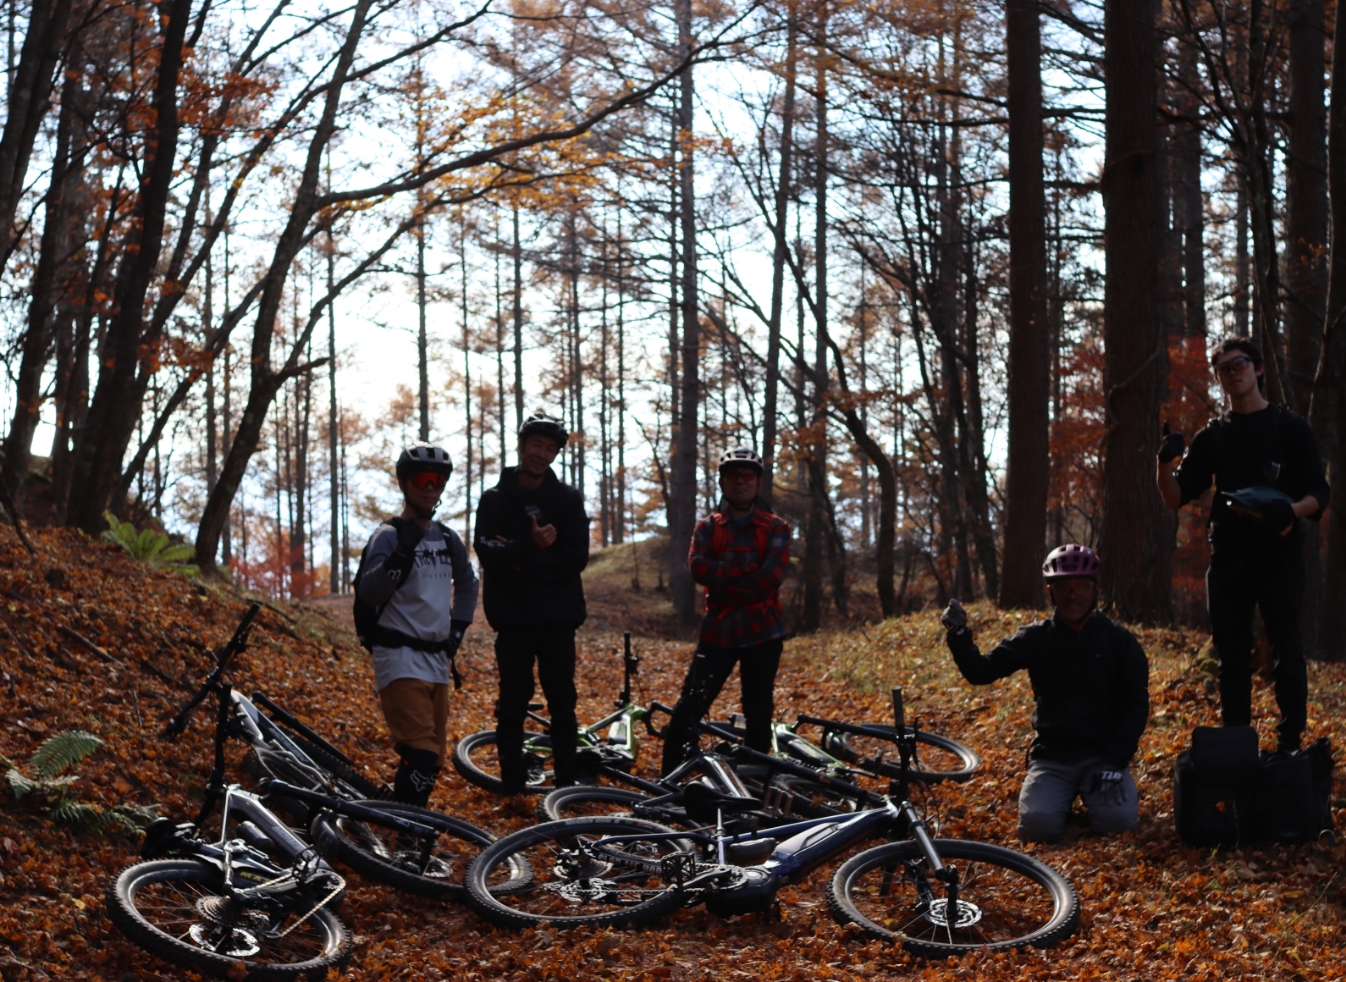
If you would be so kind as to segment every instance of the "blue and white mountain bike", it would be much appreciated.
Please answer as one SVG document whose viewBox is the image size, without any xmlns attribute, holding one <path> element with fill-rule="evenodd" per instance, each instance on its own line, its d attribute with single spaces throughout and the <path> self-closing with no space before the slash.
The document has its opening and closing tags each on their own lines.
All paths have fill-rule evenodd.
<svg viewBox="0 0 1346 982">
<path fill-rule="evenodd" d="M 899 757 L 898 776 L 879 807 L 731 835 L 726 829 L 726 816 L 756 803 L 725 795 L 714 801 L 718 815 L 713 827 L 685 831 L 632 817 L 596 816 L 547 823 L 512 834 L 486 847 L 467 870 L 468 901 L 481 916 L 499 926 L 643 926 L 699 902 L 721 917 L 772 910 L 777 892 L 863 840 L 883 836 L 894 840 L 854 855 L 835 872 L 827 890 L 828 906 L 837 922 L 857 924 L 868 936 L 896 941 L 915 954 L 938 957 L 975 950 L 1049 946 L 1073 934 L 1079 920 L 1079 900 L 1064 875 L 1032 857 L 992 844 L 932 838 L 918 809 L 907 799 L 908 771 L 915 746 L 902 714 L 901 691 L 894 689 L 894 738 Z"/>
</svg>

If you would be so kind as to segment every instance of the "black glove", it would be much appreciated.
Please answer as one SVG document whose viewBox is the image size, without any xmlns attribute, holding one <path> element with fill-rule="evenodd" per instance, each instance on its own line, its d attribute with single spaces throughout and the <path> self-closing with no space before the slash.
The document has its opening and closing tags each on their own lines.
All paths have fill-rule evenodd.
<svg viewBox="0 0 1346 982">
<path fill-rule="evenodd" d="M 1091 793 L 1099 795 L 1102 803 L 1108 806 L 1115 807 L 1122 805 L 1125 801 L 1124 772 L 1119 770 L 1102 770 L 1094 773 L 1091 784 Z"/>
<path fill-rule="evenodd" d="M 1158 463 L 1165 464 L 1182 456 L 1185 449 L 1185 439 L 1183 434 L 1179 432 L 1170 432 L 1169 424 L 1165 423 L 1163 427 L 1163 438 L 1157 453 Z"/>
<path fill-rule="evenodd" d="M 450 658 L 454 656 L 461 645 L 466 630 L 472 622 L 453 619 L 451 623 L 450 635 L 445 641 L 445 650 Z"/>
<path fill-rule="evenodd" d="M 390 579 L 399 584 L 405 581 L 414 564 L 416 547 L 424 536 L 426 531 L 415 520 L 398 517 L 390 518 L 388 524 L 396 531 L 398 541 L 392 552 L 384 562 L 384 568 Z"/>
<path fill-rule="evenodd" d="M 957 633 L 966 629 L 967 623 L 967 613 L 958 600 L 953 597 L 941 615 L 941 622 L 948 632 Z"/>
<path fill-rule="evenodd" d="M 416 520 L 399 517 L 390 518 L 389 523 L 397 534 L 397 540 L 396 551 L 408 556 L 414 556 L 416 548 L 425 535 L 425 530 Z"/>
</svg>

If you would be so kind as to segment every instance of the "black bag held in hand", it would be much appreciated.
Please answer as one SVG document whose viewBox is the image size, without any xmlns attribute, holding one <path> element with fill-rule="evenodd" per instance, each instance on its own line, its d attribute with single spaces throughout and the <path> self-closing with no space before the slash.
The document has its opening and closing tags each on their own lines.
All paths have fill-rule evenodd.
<svg viewBox="0 0 1346 982">
<path fill-rule="evenodd" d="M 1256 734 L 1251 726 L 1232 727 L 1199 727 L 1194 730 L 1191 750 L 1180 754 L 1174 769 L 1174 813 L 1178 834 L 1186 844 L 1206 848 L 1217 846 L 1233 847 L 1257 840 L 1293 843 L 1314 841 L 1331 826 L 1330 804 L 1332 761 L 1329 741 L 1321 739 L 1306 749 L 1288 754 L 1259 752 Z"/>
</svg>

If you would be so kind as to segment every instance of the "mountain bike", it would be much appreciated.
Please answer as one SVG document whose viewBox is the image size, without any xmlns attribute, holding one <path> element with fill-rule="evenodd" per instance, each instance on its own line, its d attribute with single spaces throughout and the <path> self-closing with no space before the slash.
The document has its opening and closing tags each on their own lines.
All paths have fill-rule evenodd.
<svg viewBox="0 0 1346 982">
<path fill-rule="evenodd" d="M 720 814 L 709 832 L 680 830 L 630 817 L 594 817 L 552 822 L 512 834 L 484 849 L 468 870 L 469 902 L 485 919 L 501 927 L 647 925 L 682 907 L 701 903 L 722 917 L 772 910 L 777 891 L 864 840 L 885 833 L 903 838 L 863 851 L 840 866 L 828 886 L 828 906 L 837 921 L 857 924 L 865 934 L 898 942 L 915 954 L 938 957 L 975 950 L 1049 945 L 1068 937 L 1078 924 L 1079 901 L 1071 885 L 1058 871 L 1028 856 L 995 845 L 932 838 L 919 810 L 906 798 L 914 741 L 902 725 L 900 691 L 895 689 L 895 742 L 899 753 L 898 774 L 881 806 L 850 814 L 813 819 L 763 831 L 729 832 L 723 816 L 742 805 L 726 797 L 716 803 Z M 525 861 L 532 874 L 528 886 L 503 893 L 491 889 Z"/>
<path fill-rule="evenodd" d="M 672 825 L 699 827 L 715 823 L 715 802 L 720 796 L 738 799 L 734 822 L 737 827 L 764 827 L 788 820 L 789 812 L 780 808 L 780 802 L 765 799 L 760 788 L 750 788 L 735 772 L 732 757 L 717 753 L 698 752 L 669 774 L 652 781 L 640 781 L 642 790 L 609 786 L 579 785 L 551 790 L 540 802 L 537 811 L 539 822 L 599 815 L 626 815 Z M 631 775 L 622 774 L 623 779 L 633 781 Z"/>
<path fill-rule="evenodd" d="M 259 605 L 252 604 L 227 645 L 217 654 L 215 667 L 195 695 L 165 729 L 165 737 L 174 739 L 185 731 L 193 712 L 209 694 L 216 694 L 219 706 L 215 732 L 216 759 L 206 799 L 194 825 L 200 828 L 222 793 L 224 769 L 223 744 L 228 737 L 239 738 L 249 746 L 244 768 L 268 788 L 268 805 L 292 824 L 308 831 L 321 853 L 378 882 L 422 897 L 464 899 L 463 875 L 470 858 L 496 837 L 471 823 L 430 809 L 384 799 L 389 790 L 361 776 L 345 754 L 259 691 L 250 700 L 223 678 L 231 660 L 244 650 Z"/>
<path fill-rule="evenodd" d="M 844 778 L 848 774 L 865 774 L 869 776 L 898 777 L 899 765 L 888 756 L 894 749 L 896 732 L 893 724 L 867 723 L 857 724 L 800 713 L 794 723 L 772 722 L 772 753 L 791 757 L 833 776 Z M 969 780 L 981 765 L 980 755 L 956 740 L 920 728 L 903 724 L 903 736 L 914 749 L 908 779 L 930 784 L 948 780 L 961 783 Z M 743 714 L 737 713 L 715 725 L 740 737 L 747 733 Z M 822 729 L 821 745 L 804 738 L 799 731 L 806 726 L 816 726 Z"/>
<path fill-rule="evenodd" d="M 148 829 L 141 862 L 124 869 L 108 886 L 106 901 L 109 918 L 139 947 L 172 963 L 221 977 L 256 979 L 326 979 L 328 966 L 341 967 L 351 954 L 351 935 L 335 912 L 344 896 L 345 880 L 265 806 L 261 797 L 232 784 L 222 789 L 221 835 L 218 841 L 205 841 L 196 825 L 158 818 Z"/>
<path fill-rule="evenodd" d="M 623 665 L 624 681 L 619 697 L 613 703 L 615 711 L 592 724 L 578 729 L 576 766 L 586 783 L 602 775 L 612 779 L 644 784 L 630 775 L 639 754 L 641 739 L 639 729 L 641 723 L 650 735 L 659 735 L 650 718 L 657 705 L 648 709 L 632 703 L 632 680 L 638 673 L 639 657 L 632 653 L 631 637 L 628 632 L 624 637 Z M 486 729 L 458 740 L 451 755 L 455 769 L 468 782 L 489 791 L 502 794 L 504 785 L 500 777 L 495 731 Z M 524 752 L 527 769 L 526 793 L 545 792 L 553 787 L 550 721 L 539 713 L 544 704 L 531 702 L 526 716 L 540 729 L 524 731 Z"/>
</svg>

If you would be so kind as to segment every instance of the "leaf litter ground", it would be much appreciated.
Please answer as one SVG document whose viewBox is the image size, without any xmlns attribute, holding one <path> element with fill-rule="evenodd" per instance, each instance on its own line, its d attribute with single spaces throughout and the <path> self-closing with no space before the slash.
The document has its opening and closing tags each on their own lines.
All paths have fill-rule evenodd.
<svg viewBox="0 0 1346 982">
<path fill-rule="evenodd" d="M 1216 721 L 1214 686 L 1199 657 L 1204 635 L 1177 630 L 1139 629 L 1151 666 L 1152 717 L 1135 767 L 1142 792 L 1142 821 L 1136 833 L 1096 838 L 1075 822 L 1062 845 L 1025 849 L 1067 873 L 1080 895 L 1084 914 L 1077 936 L 1056 948 L 928 962 L 885 944 L 863 942 L 828 917 L 822 893 L 836 861 L 781 895 L 783 919 L 718 919 L 697 908 L 681 912 L 657 930 L 497 932 L 463 907 L 414 900 L 355 876 L 343 914 L 358 939 L 344 978 L 355 980 L 611 980 L 1102 979 L 1344 979 L 1342 850 L 1323 846 L 1268 847 L 1213 854 L 1181 846 L 1172 830 L 1171 767 L 1192 726 Z M 179 744 L 157 739 L 163 724 L 211 667 L 209 647 L 224 642 L 245 605 L 241 596 L 137 563 L 114 547 L 65 530 L 34 531 L 38 557 L 22 552 L 11 528 L 0 532 L 0 754 L 22 764 L 47 735 L 81 727 L 107 741 L 78 771 L 74 794 L 99 807 L 157 804 L 165 814 L 192 816 L 209 770 L 210 712 L 203 708 Z M 1031 730 L 1031 692 L 1023 676 L 975 690 L 961 680 L 946 654 L 932 613 L 788 643 L 776 692 L 779 717 L 802 712 L 858 720 L 886 720 L 889 685 L 901 684 L 922 725 L 962 740 L 983 754 L 984 767 L 970 783 L 937 789 L 940 835 L 1022 847 L 1015 838 L 1016 800 Z M 0 812 L 0 979 L 121 980 L 193 978 L 132 946 L 110 925 L 101 902 L 108 879 L 136 858 L 136 839 L 51 824 L 40 811 L 4 792 Z M 364 655 L 339 621 L 296 605 L 266 607 L 234 677 L 245 691 L 261 688 L 345 749 L 370 775 L 388 779 L 392 766 Z M 453 698 L 452 737 L 490 727 L 494 690 L 489 630 L 480 624 L 467 636 L 467 687 Z M 581 632 L 579 679 L 582 719 L 606 713 L 622 681 L 619 635 Z M 533 803 L 501 802 L 446 771 L 431 804 L 502 834 L 531 823 Z M 688 644 L 639 638 L 640 699 L 673 702 L 690 652 Z M 1313 664 L 1311 671 L 1310 737 L 1327 736 L 1341 746 L 1346 666 Z M 974 604 L 973 623 L 984 645 L 1033 617 Z M 1266 742 L 1275 710 L 1265 682 L 1255 697 Z M 732 679 L 714 712 L 735 711 L 737 680 Z M 653 768 L 658 745 L 645 747 L 642 767 Z M 244 749 L 230 747 L 231 780 Z"/>
</svg>

